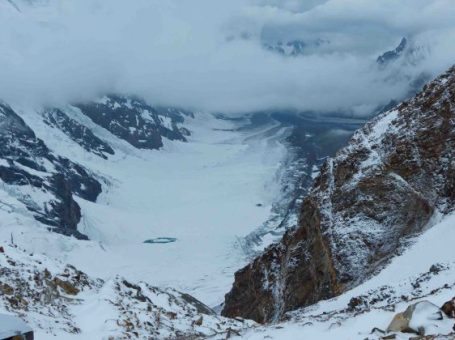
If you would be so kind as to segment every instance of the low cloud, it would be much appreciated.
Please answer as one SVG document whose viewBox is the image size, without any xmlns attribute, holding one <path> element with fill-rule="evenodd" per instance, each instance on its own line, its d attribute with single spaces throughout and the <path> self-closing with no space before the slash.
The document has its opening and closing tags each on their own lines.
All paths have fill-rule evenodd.
<svg viewBox="0 0 455 340">
<path fill-rule="evenodd" d="M 404 97 L 410 89 L 410 83 L 421 74 L 434 76 L 455 62 L 455 7 L 452 0 L 372 0 L 368 1 L 358 0 L 151 0 L 40 0 L 3 0 L 0 5 L 0 98 L 7 101 L 45 105 L 88 99 L 105 92 L 118 92 L 138 95 L 155 104 L 187 107 L 191 109 L 237 113 L 266 109 L 292 109 L 322 111 L 341 111 L 366 113 L 392 99 Z M 383 68 L 377 67 L 376 58 L 385 51 L 395 48 L 403 37 L 407 37 L 411 46 L 407 56 Z M 291 41 L 303 41 L 304 47 L 297 56 L 286 56 L 269 48 Z"/>
</svg>

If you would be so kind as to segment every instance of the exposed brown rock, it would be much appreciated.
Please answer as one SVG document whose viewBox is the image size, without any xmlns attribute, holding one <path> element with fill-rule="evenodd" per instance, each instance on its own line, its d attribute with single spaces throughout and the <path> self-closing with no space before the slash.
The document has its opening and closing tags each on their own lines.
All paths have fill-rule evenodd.
<svg viewBox="0 0 455 340">
<path fill-rule="evenodd" d="M 298 228 L 287 232 L 279 243 L 270 247 L 250 264 L 236 273 L 232 290 L 226 295 L 225 304 L 222 314 L 231 317 L 240 316 L 262 322 L 278 320 L 287 312 L 335 296 L 367 279 L 371 275 L 379 271 L 391 257 L 399 252 L 410 238 L 423 231 L 436 211 L 447 214 L 455 208 L 455 67 L 426 86 L 423 92 L 392 110 L 379 116 L 355 133 L 348 146 L 337 153 L 336 158 L 326 161 L 310 193 L 303 203 Z"/>
<path fill-rule="evenodd" d="M 9 285 L 6 283 L 1 283 L 0 281 L 0 293 L 3 295 L 12 295 L 14 292 L 14 288 Z"/>
<path fill-rule="evenodd" d="M 415 333 L 409 330 L 409 326 L 410 316 L 405 316 L 407 315 L 403 312 L 404 313 L 399 313 L 395 315 L 387 329 L 387 332 L 400 332 L 405 331 L 408 333 Z"/>
<path fill-rule="evenodd" d="M 57 277 L 55 277 L 53 281 L 56 285 L 62 289 L 66 294 L 71 295 L 77 295 L 80 291 L 75 285 L 68 281 L 63 280 Z"/>
<path fill-rule="evenodd" d="M 455 296 L 452 300 L 445 302 L 441 308 L 441 309 L 447 316 L 451 318 L 455 318 Z"/>
<path fill-rule="evenodd" d="M 425 336 L 427 331 L 426 326 L 431 328 L 432 324 L 436 324 L 443 322 L 444 318 L 440 309 L 432 303 L 428 301 L 421 301 L 407 307 L 407 308 L 404 312 L 396 314 L 392 321 L 388 327 L 386 332 L 392 332 L 413 333 L 421 336 Z"/>
<path fill-rule="evenodd" d="M 194 321 L 193 325 L 200 326 L 203 324 L 203 316 L 201 315 L 198 319 Z"/>
</svg>

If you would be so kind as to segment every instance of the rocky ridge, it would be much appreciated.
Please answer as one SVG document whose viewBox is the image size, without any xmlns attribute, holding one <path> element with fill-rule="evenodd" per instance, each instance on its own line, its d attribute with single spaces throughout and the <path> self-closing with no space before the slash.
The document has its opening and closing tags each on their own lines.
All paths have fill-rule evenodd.
<svg viewBox="0 0 455 340">
<path fill-rule="evenodd" d="M 261 122 L 265 125 L 270 121 L 279 123 L 280 128 L 286 128 L 282 142 L 286 147 L 288 154 L 276 176 L 281 188 L 276 200 L 272 206 L 270 218 L 254 231 L 239 241 L 246 255 L 252 259 L 260 254 L 265 247 L 275 240 L 276 243 L 288 229 L 294 228 L 297 223 L 301 204 L 311 188 L 313 182 L 326 158 L 335 155 L 336 151 L 346 145 L 353 133 L 365 123 L 365 119 L 357 119 L 327 115 L 321 118 L 316 113 L 306 112 L 292 112 L 280 111 L 269 113 L 257 113 L 250 118 L 251 122 Z"/>
<path fill-rule="evenodd" d="M 2 146 L 0 153 L 0 176 L 4 190 L 12 197 L 24 205 L 37 221 L 49 227 L 49 230 L 80 239 L 87 239 L 87 236 L 78 231 L 77 226 L 81 219 L 81 209 L 75 198 L 77 197 L 94 203 L 108 181 L 97 173 L 50 149 L 44 140 L 37 137 L 32 125 L 28 124 L 22 117 L 23 112 L 0 101 L 0 139 Z M 85 122 L 80 116 L 85 117 L 90 120 L 99 128 L 107 130 L 113 137 L 123 140 L 136 149 L 158 149 L 163 146 L 163 138 L 185 141 L 190 132 L 181 126 L 185 118 L 193 113 L 173 108 L 153 107 L 138 98 L 111 95 L 89 102 L 46 109 L 30 113 L 36 118 L 41 120 L 50 128 L 59 130 L 77 144 L 86 152 L 91 153 L 103 159 L 107 159 L 115 154 L 115 149 Z"/>
<path fill-rule="evenodd" d="M 455 164 L 454 160 L 455 140 L 455 67 L 424 87 L 423 91 L 412 99 L 379 116 L 355 133 L 348 146 L 324 164 L 314 186 L 302 205 L 298 227 L 286 233 L 280 242 L 270 247 L 251 264 L 237 272 L 232 290 L 227 294 L 222 314 L 226 316 L 240 316 L 262 322 L 278 321 L 285 313 L 337 295 L 357 285 L 382 269 L 391 257 L 401 251 L 411 238 L 425 230 L 431 223 L 432 217 L 437 213 L 446 214 L 454 210 L 455 202 Z"/>
<path fill-rule="evenodd" d="M 72 196 L 75 195 L 90 201 L 95 201 L 101 191 L 101 183 L 88 170 L 66 158 L 53 153 L 41 139 L 37 138 L 34 132 L 12 108 L 5 104 L 0 104 L 0 124 L 1 128 L 0 139 L 2 146 L 0 153 L 0 177 L 3 182 L 3 188 L 11 195 L 24 204 L 37 220 L 49 226 L 54 230 L 66 235 L 70 235 L 83 239 L 87 237 L 77 231 L 77 225 L 81 216 L 80 208 Z"/>
<path fill-rule="evenodd" d="M 192 116 L 191 112 L 174 108 L 152 107 L 139 98 L 114 95 L 105 96 L 98 100 L 88 103 L 80 103 L 73 105 L 96 124 L 101 126 L 117 137 L 124 140 L 133 146 L 140 149 L 158 149 L 163 146 L 162 137 L 171 140 L 187 141 L 185 137 L 189 135 L 189 131 L 179 126 L 184 120 L 184 116 Z"/>
</svg>

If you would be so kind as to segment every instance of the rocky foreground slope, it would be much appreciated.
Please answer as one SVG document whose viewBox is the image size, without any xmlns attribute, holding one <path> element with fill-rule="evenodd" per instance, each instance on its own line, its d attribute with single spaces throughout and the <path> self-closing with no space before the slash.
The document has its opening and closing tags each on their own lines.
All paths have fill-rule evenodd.
<svg viewBox="0 0 455 340">
<path fill-rule="evenodd" d="M 453 254 L 453 241 L 455 237 L 455 212 L 443 217 L 432 228 L 416 238 L 415 242 L 401 254 L 393 258 L 383 271 L 358 286 L 336 297 L 284 314 L 282 322 L 255 327 L 242 334 L 241 339 L 255 340 L 264 339 L 286 340 L 291 339 L 364 339 L 373 340 L 394 339 L 398 340 L 421 339 L 454 339 L 455 335 L 454 323 L 455 319 L 453 299 L 455 284 L 455 264 Z"/>
<path fill-rule="evenodd" d="M 74 267 L 38 254 L 30 253 L 13 244 L 0 246 L 0 309 L 17 315 L 26 321 L 34 330 L 39 338 L 45 338 L 75 335 L 79 334 L 86 339 L 197 339 L 206 338 L 221 339 L 237 334 L 244 328 L 253 326 L 251 322 L 220 317 L 208 307 L 191 296 L 169 288 L 154 287 L 144 282 L 131 282 L 122 277 L 117 276 L 107 281 L 91 277 Z"/>
<path fill-rule="evenodd" d="M 431 224 L 432 217 L 438 213 L 447 214 L 455 208 L 455 67 L 427 86 L 414 98 L 379 116 L 356 133 L 347 146 L 324 164 L 312 190 L 302 205 L 298 228 L 286 233 L 280 242 L 270 247 L 252 263 L 236 273 L 233 288 L 226 296 L 225 304 L 222 314 L 226 316 L 240 316 L 261 322 L 278 321 L 284 313 L 337 295 L 357 285 L 382 269 L 389 259 L 399 252 L 408 241 Z"/>
</svg>

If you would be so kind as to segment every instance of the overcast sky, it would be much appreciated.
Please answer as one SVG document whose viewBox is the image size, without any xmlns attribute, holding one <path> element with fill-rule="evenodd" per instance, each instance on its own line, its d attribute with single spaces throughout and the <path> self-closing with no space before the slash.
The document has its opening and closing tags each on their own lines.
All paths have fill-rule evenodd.
<svg viewBox="0 0 455 340">
<path fill-rule="evenodd" d="M 434 76 L 455 63 L 455 6 L 452 0 L 37 0 L 0 0 L 0 98 L 7 101 L 50 104 L 87 99 L 108 92 L 128 93 L 142 96 L 153 104 L 180 106 L 194 109 L 238 113 L 264 109 L 295 108 L 300 110 L 369 112 L 375 107 L 406 94 L 413 79 L 423 73 Z M 377 66 L 376 58 L 384 52 L 395 48 L 403 36 L 409 39 L 412 53 L 385 68 Z M 294 40 L 306 42 L 303 54 L 296 57 L 283 56 L 266 48 Z"/>
</svg>

